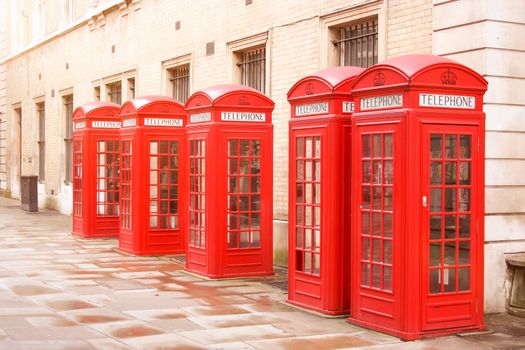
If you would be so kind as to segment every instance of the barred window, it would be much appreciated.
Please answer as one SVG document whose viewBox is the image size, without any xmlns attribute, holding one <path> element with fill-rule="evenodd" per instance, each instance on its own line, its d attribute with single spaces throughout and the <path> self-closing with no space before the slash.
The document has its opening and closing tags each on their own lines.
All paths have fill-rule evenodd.
<svg viewBox="0 0 525 350">
<path fill-rule="evenodd" d="M 45 181 L 45 139 L 46 135 L 45 130 L 45 102 L 40 103 L 36 104 L 36 110 L 38 118 L 39 124 L 38 142 L 39 160 L 39 181 L 41 182 Z"/>
<path fill-rule="evenodd" d="M 72 182 L 73 162 L 72 163 L 73 155 L 72 145 L 73 123 L 73 95 L 68 95 L 63 97 L 63 102 L 65 114 L 65 123 L 66 131 L 64 140 L 65 144 L 65 159 L 66 167 L 65 182 L 68 184 Z"/>
<path fill-rule="evenodd" d="M 265 93 L 266 76 L 266 72 L 265 68 L 266 64 L 266 51 L 264 47 L 260 48 L 250 49 L 240 52 L 240 60 L 237 64 L 241 71 L 241 84 L 251 87 Z"/>
<path fill-rule="evenodd" d="M 349 66 L 368 67 L 377 63 L 378 59 L 378 22 L 377 18 L 373 18 L 354 24 L 339 28 L 339 39 L 334 42 L 338 52 L 338 66 Z"/>
<path fill-rule="evenodd" d="M 117 104 L 121 104 L 122 100 L 122 85 L 121 81 L 116 81 L 118 82 L 111 83 L 106 85 L 106 89 L 108 98 L 109 101 Z"/>
<path fill-rule="evenodd" d="M 168 69 L 168 75 L 172 91 L 172 97 L 176 100 L 182 103 L 186 102 L 189 96 L 190 86 L 190 68 L 189 64 L 183 65 Z"/>
</svg>

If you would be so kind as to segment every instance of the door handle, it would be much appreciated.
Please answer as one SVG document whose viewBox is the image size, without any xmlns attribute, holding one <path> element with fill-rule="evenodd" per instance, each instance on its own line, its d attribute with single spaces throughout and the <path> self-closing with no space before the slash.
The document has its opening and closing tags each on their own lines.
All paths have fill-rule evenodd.
<svg viewBox="0 0 525 350">
<path fill-rule="evenodd" d="M 423 196 L 422 197 L 422 206 L 426 208 L 427 206 L 427 196 L 425 195 Z"/>
</svg>

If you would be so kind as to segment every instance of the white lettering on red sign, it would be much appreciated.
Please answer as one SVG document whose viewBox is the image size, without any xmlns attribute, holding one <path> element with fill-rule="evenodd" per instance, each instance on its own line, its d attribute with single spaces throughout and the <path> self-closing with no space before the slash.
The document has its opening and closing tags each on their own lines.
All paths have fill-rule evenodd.
<svg viewBox="0 0 525 350">
<path fill-rule="evenodd" d="M 161 118 L 145 118 L 144 121 L 144 125 L 147 126 L 158 126 L 177 127 L 182 127 L 183 125 L 183 120 L 181 119 Z"/>
<path fill-rule="evenodd" d="M 353 113 L 354 111 L 354 102 L 343 101 L 343 106 L 342 104 L 343 109 L 343 113 Z"/>
<path fill-rule="evenodd" d="M 93 121 L 92 124 L 92 128 L 120 128 L 121 126 L 121 122 L 117 121 Z"/>
<path fill-rule="evenodd" d="M 211 121 L 211 113 L 209 112 L 206 112 L 202 113 L 190 114 L 190 122 L 193 123 L 202 122 Z"/>
<path fill-rule="evenodd" d="M 297 116 L 301 116 L 314 115 L 319 114 L 328 113 L 328 102 L 321 102 L 317 103 L 307 104 L 301 105 L 297 105 L 295 111 L 295 115 Z"/>
<path fill-rule="evenodd" d="M 127 127 L 136 126 L 137 124 L 137 123 L 136 119 L 127 119 L 122 122 L 122 127 Z"/>
<path fill-rule="evenodd" d="M 360 101 L 360 107 L 361 111 L 377 109 L 397 107 L 403 107 L 403 97 L 400 93 L 395 95 L 375 96 L 374 97 L 362 98 Z"/>
<path fill-rule="evenodd" d="M 255 122 L 265 122 L 265 113 L 247 112 L 221 112 L 221 121 L 234 121 Z"/>
<path fill-rule="evenodd" d="M 86 127 L 86 123 L 84 122 L 76 122 L 75 125 L 75 129 L 82 129 Z"/>
<path fill-rule="evenodd" d="M 455 108 L 471 109 L 475 109 L 476 99 L 475 101 L 475 96 L 453 95 L 435 94 L 423 93 L 419 93 L 419 106 L 430 107 Z"/>
</svg>

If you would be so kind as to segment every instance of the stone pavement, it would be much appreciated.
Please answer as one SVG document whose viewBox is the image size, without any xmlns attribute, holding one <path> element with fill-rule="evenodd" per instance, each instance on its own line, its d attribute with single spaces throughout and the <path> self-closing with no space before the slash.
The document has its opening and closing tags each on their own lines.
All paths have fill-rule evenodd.
<svg viewBox="0 0 525 350">
<path fill-rule="evenodd" d="M 18 202 L 0 197 L 0 349 L 46 350 L 129 349 L 310 349 L 425 350 L 448 349 L 525 349 L 525 320 L 504 314 L 487 316 L 487 324 L 495 333 L 464 337 L 454 336 L 405 343 L 399 339 L 350 325 L 343 319 L 326 319 L 283 304 L 287 294 L 267 284 L 271 279 L 253 279 L 210 281 L 184 273 L 181 262 L 167 257 L 136 257 L 118 253 L 116 240 L 84 240 L 70 236 L 70 217 L 51 212 L 29 213 L 20 210 Z"/>
</svg>

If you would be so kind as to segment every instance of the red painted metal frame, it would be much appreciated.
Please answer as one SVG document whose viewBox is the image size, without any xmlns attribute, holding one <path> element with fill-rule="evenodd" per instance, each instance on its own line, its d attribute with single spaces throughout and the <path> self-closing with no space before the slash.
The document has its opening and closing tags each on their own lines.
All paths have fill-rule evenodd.
<svg viewBox="0 0 525 350">
<path fill-rule="evenodd" d="M 291 118 L 289 122 L 289 202 L 288 303 L 331 315 L 349 314 L 350 298 L 350 267 L 348 263 L 350 246 L 350 164 L 351 136 L 351 116 L 353 101 L 349 87 L 355 77 L 365 69 L 355 67 L 332 67 L 312 74 L 298 81 L 288 92 L 288 100 L 291 106 Z M 297 156 L 310 148 L 298 143 L 305 139 L 318 138 L 320 145 L 320 153 L 314 160 L 306 159 L 311 155 Z M 298 170 L 304 175 L 309 164 L 317 164 L 321 167 L 318 173 L 314 171 L 313 182 L 303 176 L 298 180 Z M 313 195 L 319 195 L 315 190 L 320 188 L 320 198 L 316 198 L 314 206 L 306 204 L 304 186 L 311 186 Z M 306 210 L 312 210 L 311 217 L 313 222 L 309 226 L 306 220 Z M 309 261 L 311 255 L 313 264 L 311 271 L 304 263 Z M 302 213 L 302 221 L 298 216 L 298 210 Z M 303 198 L 299 204 L 298 197 Z"/>
<path fill-rule="evenodd" d="M 233 84 L 209 87 L 190 96 L 186 104 L 189 117 L 187 129 L 190 148 L 190 223 L 187 237 L 188 241 L 186 264 L 186 270 L 212 278 L 224 278 L 244 276 L 260 276 L 273 274 L 272 256 L 273 252 L 273 185 L 273 135 L 272 114 L 274 102 L 256 90 L 240 85 Z M 244 156 L 253 172 L 255 162 L 260 156 L 260 174 L 245 175 L 239 167 L 228 167 L 228 163 L 233 164 L 234 150 L 228 150 L 228 144 L 236 141 L 240 140 L 254 151 L 251 156 Z M 244 194 L 251 205 L 243 214 L 237 214 L 241 210 L 236 205 L 242 206 L 241 199 L 228 192 L 237 178 L 248 176 L 257 181 L 258 191 Z M 245 233 L 237 232 L 237 220 L 249 220 Z M 237 234 L 246 235 L 244 240 L 239 241 L 238 248 L 233 241 L 238 239 Z M 253 115 L 262 120 L 256 121 L 230 120 L 233 119 L 252 119 Z M 256 214 L 260 214 L 260 232 L 254 218 Z M 259 152 L 252 147 L 260 145 L 260 155 L 253 155 Z M 256 242 L 259 234 L 261 242 Z M 256 200 L 260 193 L 260 201 Z"/>
<path fill-rule="evenodd" d="M 393 179 L 392 292 L 364 285 L 362 281 L 368 281 L 361 264 L 368 257 L 362 253 L 362 216 L 364 201 L 360 194 L 363 180 L 363 168 L 361 164 L 352 168 L 352 192 L 357 195 L 352 196 L 351 287 L 351 315 L 348 322 L 401 337 L 406 340 L 454 333 L 465 330 L 483 329 L 483 264 L 484 234 L 483 225 L 484 203 L 484 132 L 483 95 L 487 88 L 487 83 L 479 74 L 453 60 L 431 55 L 410 55 L 391 59 L 369 68 L 356 78 L 352 86 L 357 111 L 352 115 L 353 145 L 352 158 L 356 163 L 362 159 L 364 134 L 393 133 Z M 471 225 L 472 229 L 470 290 L 466 292 L 445 293 L 441 296 L 428 293 L 429 222 L 429 206 L 425 203 L 429 196 L 429 170 L 425 168 L 429 163 L 429 140 L 424 139 L 431 133 L 465 133 L 473 135 L 473 168 L 477 167 L 472 185 L 471 207 L 472 215 Z M 442 107 L 420 105 L 420 93 L 426 94 L 470 96 L 476 103 L 453 108 L 442 101 L 436 103 Z M 379 102 L 364 99 L 389 95 L 402 95 L 402 102 L 397 106 L 385 108 Z M 379 250 L 378 260 L 385 259 L 384 251 Z M 386 277 L 381 272 L 377 278 Z"/>
<path fill-rule="evenodd" d="M 73 201 L 72 234 L 84 238 L 117 237 L 119 230 L 119 221 L 118 212 L 113 215 L 102 216 L 97 214 L 97 143 L 108 141 L 119 142 L 119 116 L 120 106 L 114 103 L 102 102 L 92 102 L 76 108 L 73 114 L 73 167 L 74 171 L 73 178 Z M 118 170 L 118 163 L 114 170 Z M 116 206 L 118 207 L 118 200 Z"/>
<path fill-rule="evenodd" d="M 122 123 L 121 132 L 121 158 L 123 162 L 120 177 L 122 186 L 121 203 L 121 224 L 118 249 L 136 255 L 181 254 L 185 252 L 185 235 L 187 224 L 186 212 L 182 209 L 187 207 L 186 197 L 188 169 L 187 164 L 186 134 L 185 127 L 187 120 L 187 114 L 182 104 L 168 97 L 162 96 L 144 96 L 124 103 L 121 109 L 120 116 Z M 160 145 L 160 141 L 171 146 L 178 143 L 178 159 L 169 160 L 170 164 L 161 169 L 154 165 L 155 161 L 161 162 L 152 144 Z M 178 188 L 178 193 L 166 195 L 165 204 L 169 209 L 165 227 L 150 227 L 150 221 L 161 220 L 159 210 L 162 204 L 158 200 L 162 187 L 158 184 L 164 184 L 169 187 L 175 184 Z M 162 180 L 162 170 L 169 175 L 169 180 Z M 172 216 L 179 219 L 177 225 L 172 226 Z M 172 153 L 164 152 L 164 156 L 169 157 Z M 152 195 L 156 190 L 158 195 Z M 178 210 L 174 206 L 177 202 Z"/>
</svg>

